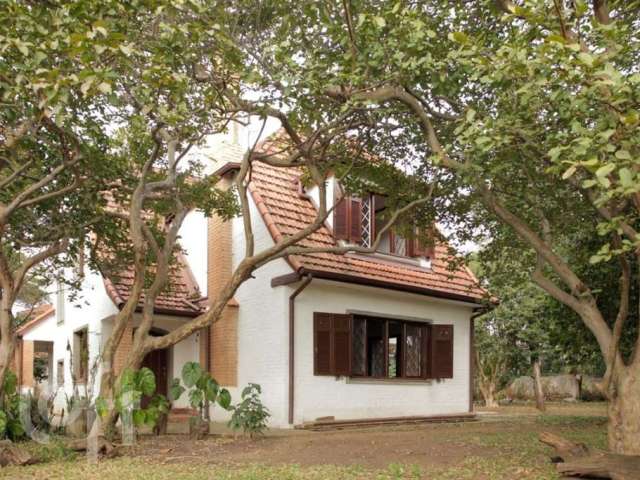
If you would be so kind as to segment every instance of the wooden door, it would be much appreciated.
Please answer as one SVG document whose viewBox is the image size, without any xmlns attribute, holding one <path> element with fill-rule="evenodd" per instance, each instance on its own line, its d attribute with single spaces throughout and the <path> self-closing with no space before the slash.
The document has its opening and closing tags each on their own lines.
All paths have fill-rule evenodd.
<svg viewBox="0 0 640 480">
<path fill-rule="evenodd" d="M 156 393 L 161 394 L 166 396 L 168 392 L 168 349 L 162 349 L 153 351 L 146 355 L 142 363 L 141 367 L 146 367 L 152 370 L 155 376 L 156 384 Z M 150 400 L 150 397 L 144 397 L 142 400 L 142 407 L 145 408 L 148 404 Z"/>
</svg>

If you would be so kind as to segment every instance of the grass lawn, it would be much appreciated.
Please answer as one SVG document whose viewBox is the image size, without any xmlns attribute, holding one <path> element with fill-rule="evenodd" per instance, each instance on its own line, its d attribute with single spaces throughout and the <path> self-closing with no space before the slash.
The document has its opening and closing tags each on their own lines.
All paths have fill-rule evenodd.
<svg viewBox="0 0 640 480">
<path fill-rule="evenodd" d="M 606 446 L 606 426 L 604 404 L 554 404 L 544 416 L 527 406 L 506 407 L 481 415 L 481 421 L 457 424 L 438 424 L 324 432 L 296 432 L 274 435 L 255 441 L 214 437 L 201 441 L 192 441 L 183 436 L 141 437 L 136 446 L 124 451 L 122 456 L 94 464 L 66 450 L 59 441 L 44 446 L 31 443 L 23 444 L 41 460 L 39 464 L 26 467 L 14 467 L 0 470 L 0 477 L 38 479 L 206 479 L 235 480 L 272 479 L 276 480 L 301 479 L 326 480 L 349 479 L 558 479 L 549 460 L 551 450 L 538 442 L 537 435 L 543 431 L 550 431 L 598 448 Z"/>
</svg>

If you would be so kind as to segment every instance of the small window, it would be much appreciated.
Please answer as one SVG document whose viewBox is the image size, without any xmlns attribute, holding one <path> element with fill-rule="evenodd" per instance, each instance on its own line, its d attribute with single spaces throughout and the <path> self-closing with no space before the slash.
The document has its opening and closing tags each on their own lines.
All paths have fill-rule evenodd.
<svg viewBox="0 0 640 480">
<path fill-rule="evenodd" d="M 62 359 L 57 361 L 56 374 L 57 386 L 61 388 L 64 384 L 64 360 Z"/>
<path fill-rule="evenodd" d="M 74 332 L 73 364 L 73 369 L 76 382 L 83 383 L 87 381 L 89 353 L 88 346 L 88 331 L 86 327 L 84 329 Z"/>
</svg>

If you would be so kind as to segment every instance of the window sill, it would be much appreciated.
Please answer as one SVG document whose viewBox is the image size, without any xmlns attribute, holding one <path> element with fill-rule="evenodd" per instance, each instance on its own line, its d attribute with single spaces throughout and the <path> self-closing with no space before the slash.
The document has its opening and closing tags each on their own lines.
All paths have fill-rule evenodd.
<svg viewBox="0 0 640 480">
<path fill-rule="evenodd" d="M 383 385 L 381 384 L 390 385 L 431 385 L 434 381 L 431 379 L 423 379 L 415 378 L 417 379 L 405 378 L 385 378 L 363 377 L 346 377 L 346 384 L 376 384 Z"/>
<path fill-rule="evenodd" d="M 397 265 L 399 264 L 412 267 L 421 271 L 431 271 L 432 269 L 430 259 L 407 257 L 381 252 L 376 252 L 367 254 L 356 252 L 348 252 L 346 256 L 370 260 L 376 261 L 380 263 L 393 264 Z"/>
</svg>

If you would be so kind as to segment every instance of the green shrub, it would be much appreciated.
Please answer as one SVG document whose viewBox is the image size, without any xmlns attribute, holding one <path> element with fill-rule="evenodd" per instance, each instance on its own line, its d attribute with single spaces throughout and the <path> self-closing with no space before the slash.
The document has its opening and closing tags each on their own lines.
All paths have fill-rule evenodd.
<svg viewBox="0 0 640 480">
<path fill-rule="evenodd" d="M 188 362 L 183 366 L 182 373 L 183 386 L 178 378 L 174 378 L 170 387 L 170 396 L 171 400 L 175 401 L 187 390 L 191 407 L 198 410 L 200 418 L 204 419 L 209 408 L 209 405 L 217 403 L 226 410 L 230 410 L 231 396 L 228 390 L 220 387 L 216 380 L 212 378 L 210 374 L 202 369 L 200 365 L 196 362 Z"/>
<path fill-rule="evenodd" d="M 144 367 L 136 371 L 129 369 L 124 371 L 119 380 L 115 390 L 115 408 L 121 416 L 130 410 L 132 413 L 133 423 L 137 426 L 145 425 L 155 426 L 162 414 L 167 414 L 169 410 L 169 402 L 162 394 L 155 394 L 156 390 L 156 384 L 154 372 L 148 368 Z M 108 411 L 108 406 L 105 400 L 99 397 L 96 401 L 96 409 L 99 415 L 104 419 Z M 143 396 L 152 397 L 146 408 L 141 408 L 141 401 Z"/>
<path fill-rule="evenodd" d="M 26 434 L 21 417 L 21 409 L 26 408 L 30 408 L 28 404 L 25 406 L 26 399 L 22 398 L 19 393 L 17 387 L 17 376 L 9 370 L 6 375 L 1 395 L 2 395 L 1 402 L 2 408 L 0 411 L 0 438 L 8 438 L 13 441 L 22 439 Z"/>
<path fill-rule="evenodd" d="M 267 423 L 268 419 L 271 415 L 268 409 L 262 403 L 260 399 L 261 389 L 259 384 L 250 383 L 242 390 L 242 401 L 233 407 L 233 413 L 229 425 L 233 430 L 241 430 L 252 438 L 257 435 L 262 435 L 267 428 Z"/>
</svg>

